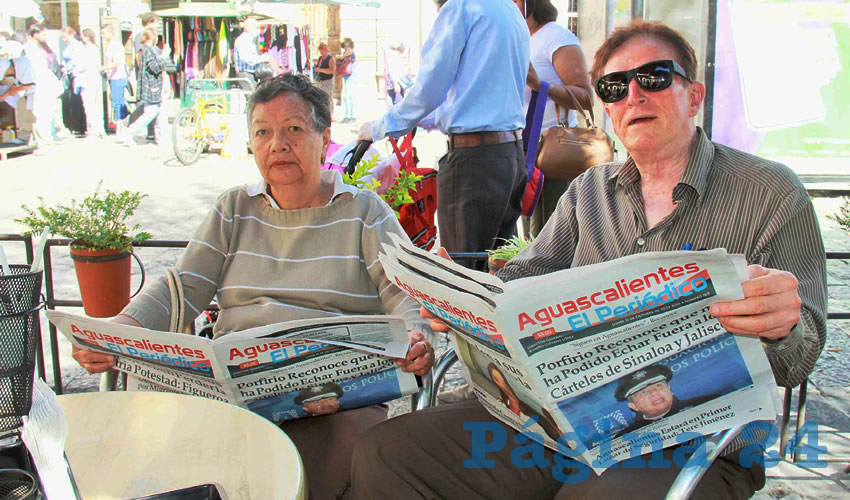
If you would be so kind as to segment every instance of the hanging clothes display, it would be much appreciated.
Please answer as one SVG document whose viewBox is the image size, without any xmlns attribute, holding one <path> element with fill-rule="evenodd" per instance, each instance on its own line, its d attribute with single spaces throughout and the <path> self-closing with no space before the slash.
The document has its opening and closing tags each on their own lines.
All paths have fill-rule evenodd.
<svg viewBox="0 0 850 500">
<path fill-rule="evenodd" d="M 236 39 L 242 32 L 241 21 L 234 17 L 216 17 L 181 16 L 163 18 L 163 41 L 170 49 L 170 53 L 164 54 L 178 65 L 178 73 L 169 74 L 173 92 L 176 97 L 182 97 L 181 89 L 185 89 L 188 81 L 196 78 L 217 79 L 229 78 L 232 72 L 234 44 Z M 274 22 L 260 22 L 260 33 L 257 41 L 259 53 L 267 54 L 271 64 L 282 72 L 291 71 L 310 75 L 313 63 L 310 51 L 310 27 Z"/>
</svg>

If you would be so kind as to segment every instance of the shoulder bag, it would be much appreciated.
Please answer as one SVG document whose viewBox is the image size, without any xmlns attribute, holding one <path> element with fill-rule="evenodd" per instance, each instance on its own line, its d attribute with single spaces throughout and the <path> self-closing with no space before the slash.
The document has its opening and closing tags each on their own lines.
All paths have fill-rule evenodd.
<svg viewBox="0 0 850 500">
<path fill-rule="evenodd" d="M 566 122 L 568 118 L 568 110 L 563 117 L 565 121 L 561 121 L 560 106 L 555 102 L 556 114 L 560 125 L 551 127 L 542 135 L 537 160 L 537 167 L 542 170 L 547 178 L 559 180 L 572 180 L 589 168 L 595 165 L 607 163 L 614 160 L 615 151 L 613 141 L 604 131 L 594 125 L 592 110 L 584 110 L 571 90 L 565 86 L 579 113 L 586 120 L 586 128 L 576 127 L 569 127 Z"/>
</svg>

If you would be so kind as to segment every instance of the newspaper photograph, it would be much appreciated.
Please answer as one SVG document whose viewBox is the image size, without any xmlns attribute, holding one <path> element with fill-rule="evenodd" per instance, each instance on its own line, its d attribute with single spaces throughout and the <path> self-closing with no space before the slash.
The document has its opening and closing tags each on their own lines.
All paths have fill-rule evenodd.
<svg viewBox="0 0 850 500">
<path fill-rule="evenodd" d="M 286 322 L 232 333 L 213 340 L 195 336 L 150 330 L 58 311 L 47 311 L 47 317 L 73 344 L 81 348 L 116 355 L 116 369 L 128 375 L 128 390 L 150 390 L 182 393 L 235 404 L 276 422 L 324 414 L 381 403 L 402 397 L 418 390 L 415 376 L 398 368 L 394 359 L 406 356 L 408 345 L 406 326 L 401 318 L 386 316 L 350 316 Z"/>
<path fill-rule="evenodd" d="M 532 433 L 547 446 L 557 450 L 558 438 L 598 474 L 619 461 L 690 440 L 696 433 L 706 435 L 755 420 L 774 420 L 778 411 L 774 378 L 758 338 L 728 334 L 708 311 L 711 304 L 743 298 L 741 283 L 746 275 L 746 264 L 742 256 L 729 255 L 723 250 L 644 253 L 599 264 L 503 283 L 484 273 L 438 266 L 404 243 L 395 242 L 396 248 L 385 245 L 381 259 L 390 278 L 423 306 L 452 327 L 455 350 L 469 372 L 469 380 L 482 404 L 495 416 L 515 429 Z M 455 310 L 469 311 L 489 322 L 491 336 L 497 335 L 503 351 L 481 341 L 481 331 L 472 331 L 450 317 Z"/>
</svg>

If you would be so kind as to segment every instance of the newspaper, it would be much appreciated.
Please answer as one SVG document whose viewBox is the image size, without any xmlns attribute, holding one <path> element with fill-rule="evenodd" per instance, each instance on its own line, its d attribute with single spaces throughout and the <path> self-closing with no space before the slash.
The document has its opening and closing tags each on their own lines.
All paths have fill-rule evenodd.
<svg viewBox="0 0 850 500">
<path fill-rule="evenodd" d="M 504 283 L 493 275 L 472 271 L 394 238 L 394 246 L 385 244 L 380 258 L 388 278 L 424 307 L 451 326 L 456 353 L 468 369 L 469 380 L 483 406 L 498 419 L 550 447 L 589 465 L 598 474 L 620 461 L 755 420 L 774 420 L 778 412 L 775 380 L 758 338 L 728 334 L 709 313 L 710 304 L 743 298 L 741 284 L 747 273 L 743 256 L 726 254 L 725 250 L 644 253 L 607 262 Z"/>
<path fill-rule="evenodd" d="M 57 311 L 47 311 L 47 317 L 73 344 L 81 348 L 116 355 L 116 369 L 136 379 L 127 389 L 177 392 L 231 403 L 250 410 L 274 422 L 278 422 L 382 403 L 416 392 L 418 387 L 414 376 L 399 369 L 394 358 L 402 358 L 407 354 L 408 342 L 406 326 L 401 318 L 389 316 L 349 316 L 279 323 L 228 334 L 213 341 L 206 338 L 139 328 Z"/>
</svg>

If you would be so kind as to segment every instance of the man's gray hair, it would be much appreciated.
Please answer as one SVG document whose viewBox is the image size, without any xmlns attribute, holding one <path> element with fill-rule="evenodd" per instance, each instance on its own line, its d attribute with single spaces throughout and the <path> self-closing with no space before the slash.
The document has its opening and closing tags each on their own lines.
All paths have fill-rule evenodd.
<svg viewBox="0 0 850 500">
<path fill-rule="evenodd" d="M 278 96 L 288 92 L 294 93 L 310 105 L 313 127 L 316 132 L 321 133 L 331 126 L 331 115 L 329 107 L 330 99 L 326 92 L 313 84 L 307 76 L 290 73 L 286 73 L 267 80 L 260 84 L 248 100 L 247 111 L 248 124 L 250 128 L 253 111 L 257 104 L 263 104 L 269 102 Z"/>
</svg>

